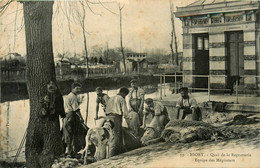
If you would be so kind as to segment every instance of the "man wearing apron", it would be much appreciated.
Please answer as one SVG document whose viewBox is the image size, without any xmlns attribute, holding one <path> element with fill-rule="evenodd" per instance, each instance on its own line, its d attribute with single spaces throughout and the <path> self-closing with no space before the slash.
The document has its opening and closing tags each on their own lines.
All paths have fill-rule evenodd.
<svg viewBox="0 0 260 168">
<path fill-rule="evenodd" d="M 138 130 L 141 125 L 142 125 L 143 115 L 144 97 L 145 94 L 143 89 L 139 87 L 138 88 L 137 81 L 134 79 L 130 81 L 131 85 L 131 88 L 129 94 L 129 111 L 132 116 L 133 116 L 132 119 L 128 124 L 134 135 L 138 136 Z M 137 114 L 139 115 L 136 115 Z"/>
</svg>

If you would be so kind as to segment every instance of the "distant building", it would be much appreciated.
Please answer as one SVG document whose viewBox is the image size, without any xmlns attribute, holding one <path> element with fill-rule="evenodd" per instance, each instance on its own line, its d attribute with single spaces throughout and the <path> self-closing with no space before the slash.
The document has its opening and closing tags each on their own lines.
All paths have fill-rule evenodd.
<svg viewBox="0 0 260 168">
<path fill-rule="evenodd" d="M 145 53 L 127 53 L 126 56 L 126 68 L 127 72 L 149 72 L 153 71 L 158 64 L 156 61 L 150 58 L 147 58 L 147 54 Z M 121 72 L 124 72 L 124 67 L 123 62 L 120 62 L 120 68 Z"/>
<path fill-rule="evenodd" d="M 240 85 L 245 88 L 254 89 L 260 86 L 259 78 L 254 77 L 260 74 L 260 1 L 250 1 L 220 0 L 216 1 L 208 0 L 200 0 L 184 7 L 177 7 L 176 17 L 180 18 L 182 22 L 183 34 L 183 61 L 182 66 L 184 74 L 191 75 L 211 75 L 210 80 L 211 88 L 227 88 L 234 77 L 241 76 Z M 185 79 L 186 84 L 193 87 L 208 87 L 208 78 L 195 78 L 190 76 L 186 76 Z"/>
<path fill-rule="evenodd" d="M 9 53 L 1 58 L 1 79 L 2 81 L 17 80 L 24 80 L 25 78 L 26 65 L 26 61 L 25 57 L 24 57 L 19 54 L 14 52 L 15 53 Z"/>
<path fill-rule="evenodd" d="M 23 57 L 18 53 L 14 53 L 16 52 L 12 53 L 11 52 L 1 58 L 1 68 L 14 69 L 22 69 L 20 68 L 24 69 L 26 65 L 26 61 L 24 57 Z"/>
</svg>

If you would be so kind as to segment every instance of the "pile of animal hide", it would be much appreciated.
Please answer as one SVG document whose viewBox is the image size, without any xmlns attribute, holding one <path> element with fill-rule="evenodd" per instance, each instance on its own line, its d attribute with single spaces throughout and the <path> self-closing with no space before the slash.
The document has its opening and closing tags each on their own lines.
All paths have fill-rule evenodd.
<svg viewBox="0 0 260 168">
<path fill-rule="evenodd" d="M 173 142 L 173 143 L 180 142 L 186 143 L 201 140 L 226 140 L 231 139 L 250 138 L 258 136 L 260 132 L 260 128 L 259 121 L 254 118 L 248 118 L 244 116 L 239 115 L 235 116 L 233 120 L 225 125 L 217 127 L 215 127 L 207 123 L 199 121 L 171 120 L 166 126 L 161 135 L 162 140 Z"/>
<path fill-rule="evenodd" d="M 73 168 L 81 165 L 77 159 L 73 158 L 62 158 L 55 160 L 52 166 L 52 168 Z"/>
<path fill-rule="evenodd" d="M 217 134 L 218 133 L 216 127 L 214 127 L 211 125 L 210 124 L 199 121 L 195 121 L 177 120 L 171 120 L 166 126 L 161 135 L 161 136 L 165 141 L 169 141 L 174 143 L 179 142 L 183 142 L 185 143 L 194 141 L 199 140 L 211 140 L 213 135 Z"/>
</svg>

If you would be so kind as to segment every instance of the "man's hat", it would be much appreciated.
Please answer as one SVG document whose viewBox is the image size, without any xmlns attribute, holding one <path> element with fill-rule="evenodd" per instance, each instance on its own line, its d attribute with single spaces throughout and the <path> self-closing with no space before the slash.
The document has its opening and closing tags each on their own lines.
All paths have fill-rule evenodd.
<svg viewBox="0 0 260 168">
<path fill-rule="evenodd" d="M 187 87 L 183 87 L 179 89 L 180 93 L 182 91 L 188 91 L 188 88 Z"/>
<path fill-rule="evenodd" d="M 132 83 L 136 83 L 138 81 L 135 79 L 133 79 L 129 82 Z"/>
<path fill-rule="evenodd" d="M 103 91 L 101 87 L 98 87 L 94 90 L 99 91 Z"/>
<path fill-rule="evenodd" d="M 145 101 L 146 104 L 151 104 L 153 101 L 153 99 L 149 98 L 148 97 Z"/>
</svg>

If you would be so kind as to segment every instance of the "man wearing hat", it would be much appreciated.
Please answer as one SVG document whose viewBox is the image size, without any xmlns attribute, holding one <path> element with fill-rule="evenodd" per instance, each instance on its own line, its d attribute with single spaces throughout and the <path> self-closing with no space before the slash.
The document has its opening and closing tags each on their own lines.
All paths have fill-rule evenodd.
<svg viewBox="0 0 260 168">
<path fill-rule="evenodd" d="M 188 89 L 187 87 L 183 87 L 181 88 L 180 89 L 181 97 L 177 100 L 176 107 L 178 108 L 177 115 L 177 120 L 184 120 L 187 115 L 192 114 L 192 119 L 193 121 L 197 121 L 201 120 L 201 116 L 199 112 L 199 109 L 197 105 L 197 101 L 193 98 L 191 98 L 188 94 Z"/>
<path fill-rule="evenodd" d="M 165 106 L 160 102 L 156 101 L 153 101 L 153 99 L 149 98 L 145 100 L 144 114 L 143 121 L 143 126 L 141 127 L 145 128 L 148 127 L 146 126 L 155 128 L 154 127 L 159 130 L 162 131 L 169 120 L 167 110 Z"/>
</svg>

